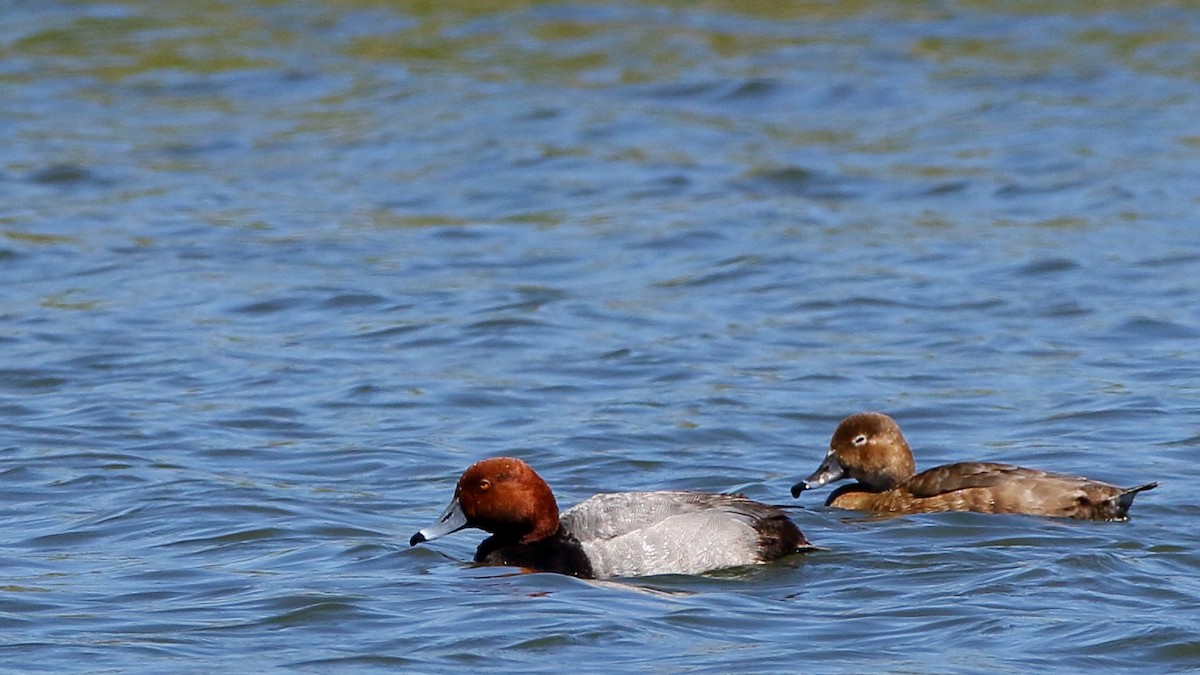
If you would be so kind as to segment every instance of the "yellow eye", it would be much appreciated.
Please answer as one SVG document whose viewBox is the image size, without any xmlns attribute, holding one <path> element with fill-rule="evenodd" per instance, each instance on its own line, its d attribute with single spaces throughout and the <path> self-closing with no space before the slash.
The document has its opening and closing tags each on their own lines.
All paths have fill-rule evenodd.
<svg viewBox="0 0 1200 675">
<path fill-rule="evenodd" d="M 486 491 L 490 489 L 491 485 L 490 481 L 486 479 L 482 479 L 478 484 L 478 489 L 481 491 Z"/>
</svg>

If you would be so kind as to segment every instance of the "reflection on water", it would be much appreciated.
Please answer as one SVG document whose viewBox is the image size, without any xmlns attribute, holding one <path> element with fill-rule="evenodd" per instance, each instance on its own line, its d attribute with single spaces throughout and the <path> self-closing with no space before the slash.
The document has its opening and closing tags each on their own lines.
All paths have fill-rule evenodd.
<svg viewBox="0 0 1200 675">
<path fill-rule="evenodd" d="M 1187 671 L 1200 663 L 1194 630 L 1200 567 L 1187 488 L 1194 481 L 1197 311 L 1197 9 L 1188 4 L 760 2 L 569 4 L 526 2 L 130 2 L 17 3 L 0 16 L 0 284 L 0 465 L 6 577 L 0 590 L 4 664 L 17 671 L 260 669 L 284 667 L 557 670 L 569 660 L 582 669 L 863 672 L 1146 667 Z M 792 516 L 822 552 L 744 571 L 600 583 L 467 565 L 481 533 L 409 549 L 406 536 L 436 514 L 462 465 L 504 451 L 536 464 L 566 507 L 597 491 L 651 489 L 731 491 L 791 505 L 787 487 L 819 459 L 839 418 L 861 409 L 885 409 L 903 424 L 922 468 L 957 459 L 1009 461 L 1127 484 L 1161 480 L 1124 523 L 1100 524 L 955 514 L 879 520 L 827 510 L 806 494 Z"/>
</svg>

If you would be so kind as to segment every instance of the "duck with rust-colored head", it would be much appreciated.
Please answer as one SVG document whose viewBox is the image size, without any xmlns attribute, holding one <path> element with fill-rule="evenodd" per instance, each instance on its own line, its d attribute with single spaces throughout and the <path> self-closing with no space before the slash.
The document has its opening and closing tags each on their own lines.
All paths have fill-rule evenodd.
<svg viewBox="0 0 1200 675">
<path fill-rule="evenodd" d="M 794 498 L 803 491 L 848 478 L 856 479 L 857 483 L 840 487 L 826 500 L 826 506 L 881 513 L 921 513 L 947 511 L 969 511 L 985 513 L 1011 513 L 1093 520 L 1123 520 L 1137 493 L 1157 487 L 1155 482 L 1131 488 L 1124 488 L 1072 475 L 1048 472 L 1005 464 L 982 462 L 965 462 L 943 465 L 917 474 L 911 450 L 896 422 L 889 416 L 874 411 L 850 415 L 841 422 L 832 437 L 828 454 L 813 475 L 791 487 Z"/>
<path fill-rule="evenodd" d="M 698 574 L 718 569 L 760 563 L 813 548 L 793 522 L 778 508 L 738 496 L 680 491 L 606 493 L 594 496 L 560 514 L 550 487 L 532 468 L 518 458 L 498 457 L 477 462 L 461 475 L 451 502 L 437 522 L 412 536 L 410 546 L 472 526 L 492 534 L 476 550 L 475 562 L 566 574 L 584 578 L 632 577 L 665 574 Z"/>
</svg>

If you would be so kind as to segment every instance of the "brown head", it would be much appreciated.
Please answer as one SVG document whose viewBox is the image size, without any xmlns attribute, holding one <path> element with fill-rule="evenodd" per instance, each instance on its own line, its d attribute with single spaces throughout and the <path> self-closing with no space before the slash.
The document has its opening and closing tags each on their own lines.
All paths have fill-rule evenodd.
<svg viewBox="0 0 1200 675">
<path fill-rule="evenodd" d="M 862 483 L 874 492 L 891 489 L 910 479 L 915 473 L 915 463 L 910 449 L 899 427 L 892 418 L 882 413 L 865 412 L 852 415 L 842 420 L 831 438 L 829 451 L 821 465 L 808 479 L 793 486 L 792 491 L 794 498 L 803 490 L 815 488 L 841 479 L 852 478 Z"/>
<path fill-rule="evenodd" d="M 551 489 L 539 475 L 522 460 L 506 457 L 497 457 L 483 460 L 469 467 L 459 479 L 453 499 L 438 522 L 413 536 L 410 545 L 434 539 L 466 527 L 475 527 L 491 533 L 499 540 L 527 544 L 550 537 L 556 532 L 559 522 L 558 508 Z"/>
</svg>

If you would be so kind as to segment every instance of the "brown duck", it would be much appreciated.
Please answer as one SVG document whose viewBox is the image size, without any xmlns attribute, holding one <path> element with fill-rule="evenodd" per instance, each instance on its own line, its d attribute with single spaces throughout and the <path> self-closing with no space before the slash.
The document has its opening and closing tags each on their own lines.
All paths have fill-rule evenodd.
<svg viewBox="0 0 1200 675">
<path fill-rule="evenodd" d="M 912 453 L 897 423 L 886 414 L 865 412 L 849 416 L 841 422 L 832 437 L 826 458 L 812 475 L 791 487 L 793 496 L 838 480 L 853 478 L 859 482 L 836 489 L 825 504 L 837 508 L 884 513 L 921 513 L 947 511 L 971 511 L 985 513 L 1012 513 L 1094 520 L 1123 520 L 1137 493 L 1158 486 L 1153 482 L 1127 489 L 1080 477 L 996 463 L 964 462 L 944 465 L 916 474 Z"/>
</svg>

